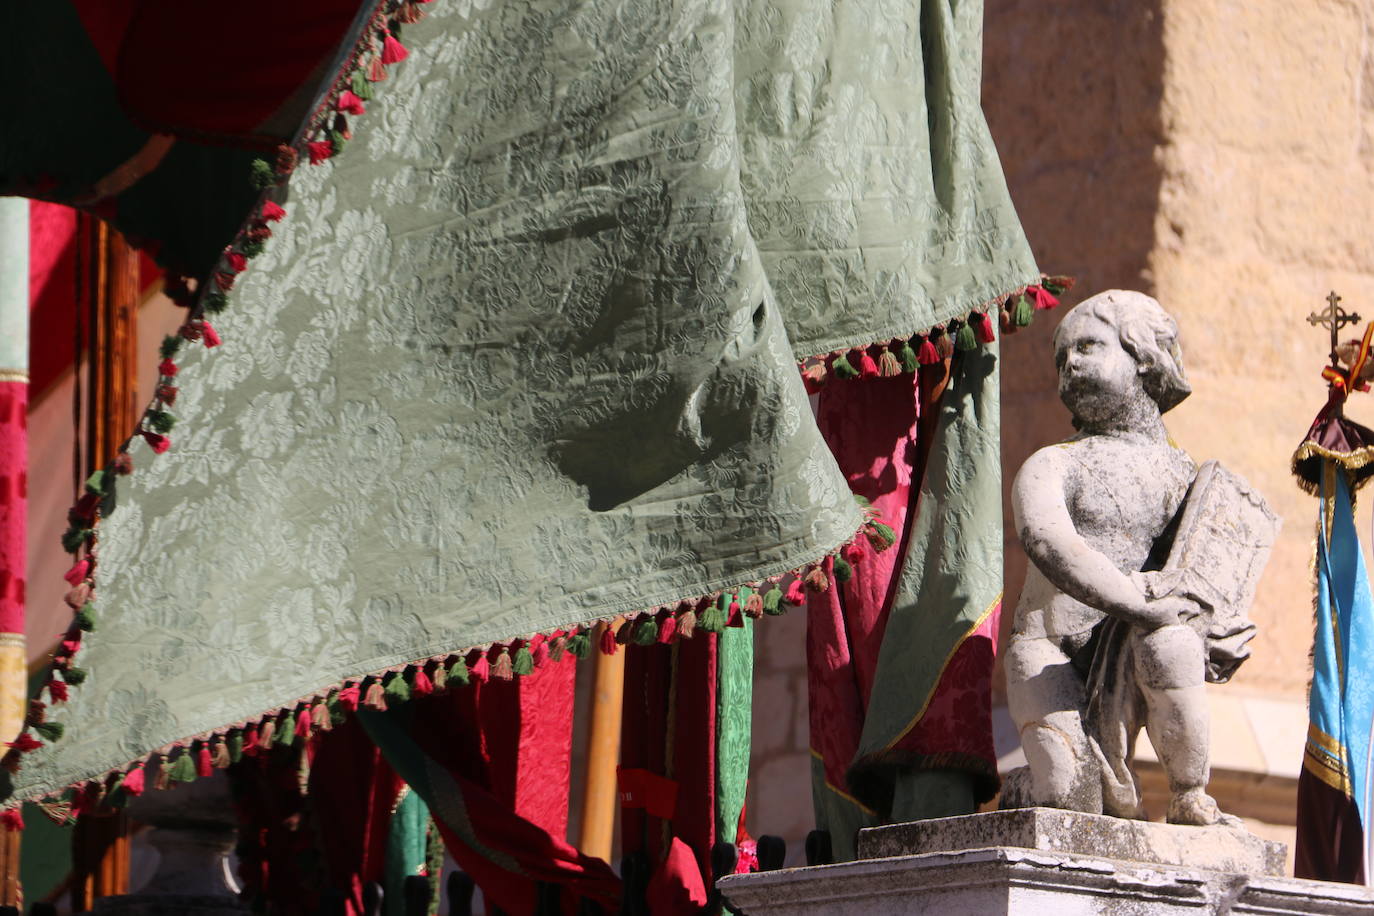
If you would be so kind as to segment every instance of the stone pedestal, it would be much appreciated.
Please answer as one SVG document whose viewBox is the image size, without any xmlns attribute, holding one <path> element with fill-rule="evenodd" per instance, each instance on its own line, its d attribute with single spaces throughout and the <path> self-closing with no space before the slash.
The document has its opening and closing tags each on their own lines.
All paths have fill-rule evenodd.
<svg viewBox="0 0 1374 916">
<path fill-rule="evenodd" d="M 1281 845 L 1263 841 L 1235 827 L 1197 828 L 1135 822 L 1049 809 L 1020 809 L 889 826 L 861 832 L 858 844 L 860 859 L 849 863 L 725 877 L 717 884 L 732 907 L 745 916 L 885 916 L 889 914 L 938 914 L 942 916 L 1043 916 L 1091 916 L 1152 914 L 1300 914 L 1312 916 L 1374 913 L 1374 889 L 1280 877 L 1285 854 Z"/>
</svg>

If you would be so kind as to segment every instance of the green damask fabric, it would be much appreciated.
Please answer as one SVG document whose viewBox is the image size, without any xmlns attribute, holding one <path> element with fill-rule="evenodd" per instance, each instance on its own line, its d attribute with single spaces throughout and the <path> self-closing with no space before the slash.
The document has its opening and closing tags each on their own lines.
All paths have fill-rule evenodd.
<svg viewBox="0 0 1374 916">
<path fill-rule="evenodd" d="M 862 520 L 813 422 L 794 361 L 810 353 L 922 329 L 1036 277 L 977 108 L 978 9 L 967 3 L 684 0 L 514 3 L 438 0 L 404 36 L 412 54 L 378 90 L 341 157 L 297 170 L 281 202 L 289 213 L 214 320 L 224 344 L 182 357 L 172 450 L 157 457 L 135 439 L 136 474 L 120 481 L 119 508 L 100 525 L 97 601 L 101 622 L 76 659 L 90 677 L 55 714 L 67 727 L 63 741 L 26 756 L 15 791 L 30 798 L 106 773 L 156 749 L 239 724 L 343 682 L 422 659 L 702 595 L 796 568 L 837 548 Z"/>
</svg>

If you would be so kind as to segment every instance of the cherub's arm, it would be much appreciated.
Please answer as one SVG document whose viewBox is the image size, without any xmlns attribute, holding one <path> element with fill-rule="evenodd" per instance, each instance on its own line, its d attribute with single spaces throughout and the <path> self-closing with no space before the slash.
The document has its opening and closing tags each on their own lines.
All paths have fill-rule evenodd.
<svg viewBox="0 0 1374 916">
<path fill-rule="evenodd" d="M 1013 514 L 1019 538 L 1030 559 L 1049 581 L 1067 595 L 1087 605 L 1146 629 L 1152 629 L 1178 621 L 1178 609 L 1168 600 L 1148 600 L 1142 590 L 1106 556 L 1092 547 L 1077 531 L 1069 514 L 1065 494 L 1065 457 L 1060 449 L 1050 447 L 1036 452 L 1024 463 L 1015 480 L 1012 493 Z"/>
</svg>

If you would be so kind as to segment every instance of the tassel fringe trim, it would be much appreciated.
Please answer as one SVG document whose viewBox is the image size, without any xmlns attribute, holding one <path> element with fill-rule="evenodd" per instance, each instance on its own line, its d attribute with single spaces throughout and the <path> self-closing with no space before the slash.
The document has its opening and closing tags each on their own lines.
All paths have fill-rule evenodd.
<svg viewBox="0 0 1374 916">
<path fill-rule="evenodd" d="M 361 706 L 381 710 L 492 678 L 509 680 L 570 658 L 586 658 L 594 649 L 613 655 L 623 646 L 652 646 L 742 626 L 744 617 L 778 616 L 805 602 L 809 592 L 823 592 L 831 586 L 827 568 L 850 570 L 872 552 L 887 550 L 895 543 L 895 533 L 862 497 L 855 497 L 863 510 L 863 522 L 854 536 L 830 553 L 802 567 L 727 590 L 599 620 L 396 665 L 313 693 L 256 717 L 165 745 L 130 763 L 41 798 L 36 804 L 59 824 L 102 806 L 121 807 L 150 784 L 162 789 L 204 777 L 235 762 L 282 747 L 302 752 L 318 735 L 333 728 Z M 10 773 L 19 771 L 23 755 L 63 736 L 61 723 L 46 720 L 50 705 L 65 700 L 77 668 L 56 664 L 45 689 L 49 699 L 33 698 L 23 732 L 9 746 L 0 763 Z M 12 800 L 0 814 L 5 823 L 22 825 L 18 803 Z M 596 647 L 592 643 L 594 627 L 602 621 L 609 623 Z M 73 568 L 73 572 L 94 568 L 84 557 Z"/>
<path fill-rule="evenodd" d="M 1075 281 L 1072 277 L 1042 275 L 1040 282 L 1021 287 L 1004 296 L 982 304 L 962 318 L 953 319 L 906 338 L 895 338 L 866 346 L 838 350 L 802 359 L 798 364 L 808 391 L 814 393 L 832 378 L 844 379 L 889 377 L 916 372 L 920 366 L 933 364 L 951 357 L 955 351 L 968 351 L 995 341 L 994 316 L 999 320 L 1003 333 L 1013 333 L 1032 323 L 1036 311 L 1055 308 L 1059 303 L 1059 297 L 1072 288 Z"/>
</svg>

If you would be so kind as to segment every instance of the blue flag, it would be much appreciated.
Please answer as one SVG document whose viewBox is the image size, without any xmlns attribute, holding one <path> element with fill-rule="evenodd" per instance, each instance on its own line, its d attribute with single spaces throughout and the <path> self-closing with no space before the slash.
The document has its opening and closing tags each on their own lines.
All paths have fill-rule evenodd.
<svg viewBox="0 0 1374 916">
<path fill-rule="evenodd" d="M 1335 464 L 1328 461 L 1323 473 L 1316 564 L 1317 585 L 1316 624 L 1308 735 L 1299 783 L 1297 870 L 1298 876 L 1363 884 L 1369 872 L 1368 839 L 1374 836 L 1370 823 L 1371 728 L 1374 723 L 1374 608 L 1362 549 L 1355 529 L 1348 480 Z"/>
</svg>

